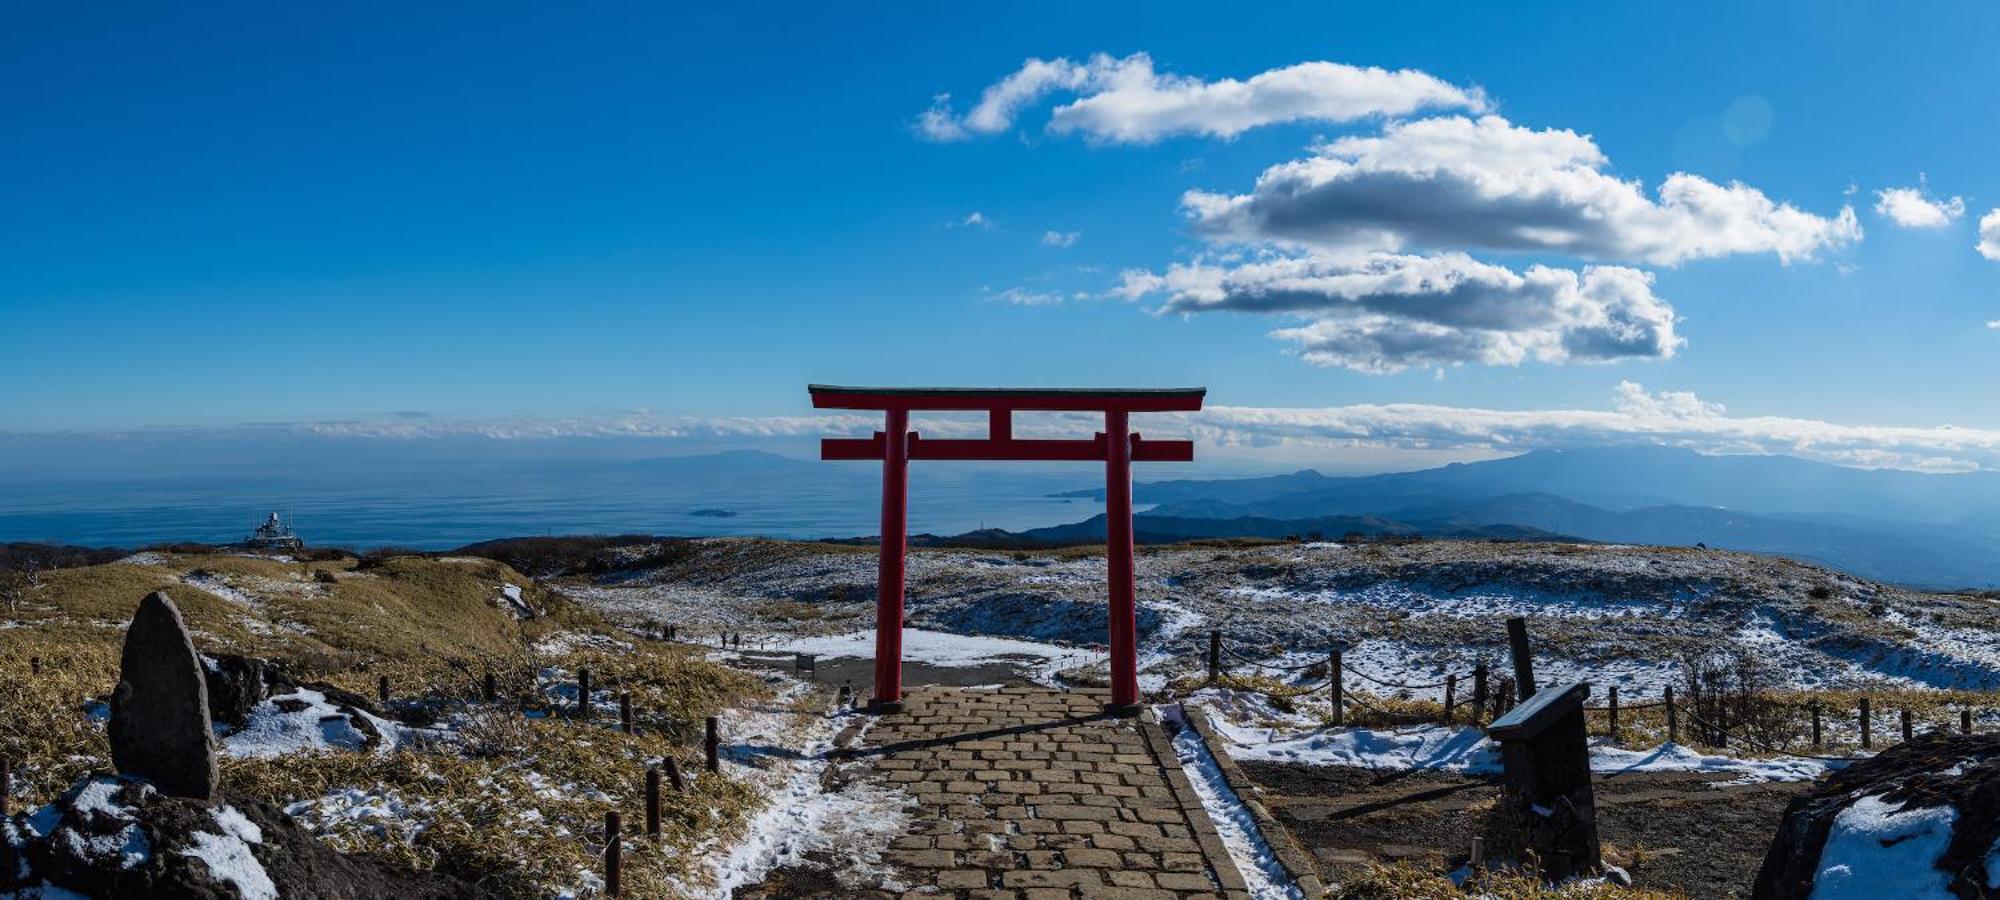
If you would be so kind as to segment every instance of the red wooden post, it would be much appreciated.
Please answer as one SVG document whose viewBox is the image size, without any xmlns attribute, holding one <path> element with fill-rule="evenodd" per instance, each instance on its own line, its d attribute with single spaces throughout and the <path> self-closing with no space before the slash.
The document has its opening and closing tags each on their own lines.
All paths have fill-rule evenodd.
<svg viewBox="0 0 2000 900">
<path fill-rule="evenodd" d="M 1107 447 L 1106 466 L 1107 563 L 1109 596 L 1111 705 L 1116 711 L 1136 713 L 1139 697 L 1136 669 L 1136 593 L 1133 566 L 1133 518 L 1129 413 L 1123 410 L 1110 410 L 1105 413 Z"/>
<path fill-rule="evenodd" d="M 872 711 L 879 713 L 902 712 L 900 664 L 904 610 L 907 502 L 908 409 L 892 408 L 886 411 L 885 450 L 883 457 L 883 486 L 878 574 L 878 598 L 874 696 L 871 703 Z"/>
</svg>

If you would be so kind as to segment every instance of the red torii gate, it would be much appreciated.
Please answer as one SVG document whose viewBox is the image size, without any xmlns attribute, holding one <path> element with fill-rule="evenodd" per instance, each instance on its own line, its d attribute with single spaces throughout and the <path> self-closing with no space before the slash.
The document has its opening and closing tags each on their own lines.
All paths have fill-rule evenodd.
<svg viewBox="0 0 2000 900">
<path fill-rule="evenodd" d="M 1206 388 L 1152 389 L 894 388 L 808 385 L 814 408 L 884 410 L 886 429 L 866 439 L 823 438 L 822 460 L 882 460 L 883 476 L 874 693 L 869 708 L 878 713 L 899 712 L 903 709 L 900 668 L 904 611 L 907 494 L 907 463 L 911 460 L 1105 461 L 1106 469 L 1107 554 L 1112 710 L 1125 713 L 1137 712 L 1138 702 L 1131 462 L 1138 461 L 1192 461 L 1194 448 L 1190 441 L 1146 441 L 1128 427 L 1131 412 L 1199 411 Z M 1017 411 L 1103 412 L 1105 429 L 1088 440 L 1015 439 L 1012 433 L 1012 414 Z M 986 439 L 924 439 L 908 428 L 910 411 L 987 411 L 990 433 Z"/>
</svg>

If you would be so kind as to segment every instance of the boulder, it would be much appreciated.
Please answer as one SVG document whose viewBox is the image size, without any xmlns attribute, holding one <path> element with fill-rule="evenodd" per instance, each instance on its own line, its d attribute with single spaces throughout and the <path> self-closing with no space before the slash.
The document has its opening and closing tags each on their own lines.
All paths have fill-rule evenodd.
<svg viewBox="0 0 2000 900">
<path fill-rule="evenodd" d="M 236 655 L 218 654 L 202 656 L 204 678 L 209 697 L 209 711 L 213 722 L 239 728 L 245 724 L 249 713 L 256 705 L 273 694 L 287 692 L 293 685 L 264 659 Z"/>
<path fill-rule="evenodd" d="M 487 895 L 470 884 L 443 875 L 403 868 L 373 857 L 341 854 L 316 840 L 290 818 L 271 805 L 224 796 L 213 804 L 165 796 L 146 781 L 101 775 L 79 783 L 55 803 L 36 812 L 13 817 L 4 824 L 9 854 L 16 859 L 0 877 L 0 891 L 50 886 L 90 897 L 145 897 L 172 900 L 261 900 L 280 897 L 304 900 L 350 900 L 354 898 L 473 898 Z"/>
<path fill-rule="evenodd" d="M 2000 876 L 2000 735 L 1958 735 L 1932 734 L 1892 747 L 1872 758 L 1852 764 L 1791 802 L 1752 889 L 1755 900 L 1806 900 L 1818 890 L 1821 896 L 1953 896 L 1966 899 L 1993 897 Z"/>
<path fill-rule="evenodd" d="M 177 606 L 163 591 L 143 598 L 127 631 L 121 659 L 120 679 L 111 697 L 108 733 L 113 763 L 121 774 L 148 779 L 165 795 L 201 800 L 214 798 L 219 780 L 208 696 L 202 665 Z"/>
</svg>

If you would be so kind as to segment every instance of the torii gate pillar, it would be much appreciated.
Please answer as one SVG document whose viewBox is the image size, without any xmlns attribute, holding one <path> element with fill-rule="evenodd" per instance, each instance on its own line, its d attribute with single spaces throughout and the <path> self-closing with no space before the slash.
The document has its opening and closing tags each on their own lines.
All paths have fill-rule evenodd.
<svg viewBox="0 0 2000 900">
<path fill-rule="evenodd" d="M 1112 711 L 1129 714 L 1139 711 L 1131 464 L 1135 461 L 1192 461 L 1193 447 L 1189 441 L 1146 441 L 1129 429 L 1131 412 L 1199 411 L 1206 392 L 1203 388 L 1165 389 L 862 388 L 809 385 L 815 408 L 883 410 L 886 428 L 867 439 L 823 439 L 823 460 L 880 460 L 883 464 L 882 520 L 878 569 L 878 606 L 874 693 L 869 707 L 876 713 L 900 712 L 903 708 L 900 664 L 904 610 L 908 462 L 912 460 L 1102 460 L 1106 468 L 1107 579 Z M 1016 440 L 1012 434 L 1012 413 L 1022 411 L 1102 412 L 1105 430 L 1088 440 Z M 925 440 L 908 428 L 911 410 L 986 411 L 990 430 L 985 440 Z"/>
</svg>

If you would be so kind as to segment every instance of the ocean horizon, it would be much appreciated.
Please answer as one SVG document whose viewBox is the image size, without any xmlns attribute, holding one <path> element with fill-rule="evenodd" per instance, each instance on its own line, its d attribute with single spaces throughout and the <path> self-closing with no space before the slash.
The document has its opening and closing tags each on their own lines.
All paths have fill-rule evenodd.
<svg viewBox="0 0 2000 900">
<path fill-rule="evenodd" d="M 278 512 L 309 546 L 383 547 L 441 550 L 501 537 L 636 533 L 682 536 L 760 536 L 795 540 L 870 536 L 879 532 L 879 467 L 845 463 L 821 463 L 765 454 L 723 455 L 645 461 L 430 463 L 419 466 L 319 465 L 308 470 L 0 480 L 0 541 L 132 548 L 172 542 L 228 543 L 243 540 L 271 512 Z M 1100 485 L 1091 472 L 1052 466 L 1029 470 L 970 465 L 913 466 L 909 497 L 909 533 L 957 534 L 982 528 L 1022 529 L 1078 522 L 1102 512 L 1102 502 L 1052 497 L 1057 492 Z"/>
</svg>

